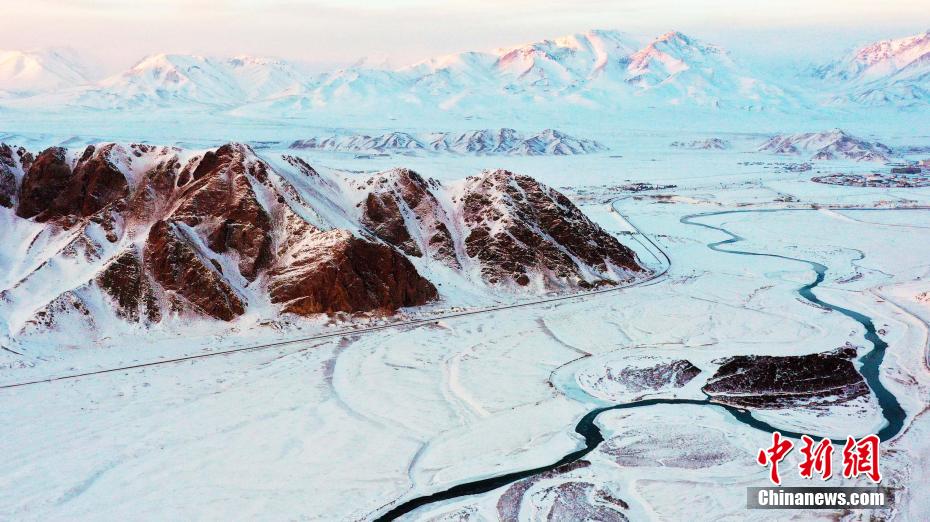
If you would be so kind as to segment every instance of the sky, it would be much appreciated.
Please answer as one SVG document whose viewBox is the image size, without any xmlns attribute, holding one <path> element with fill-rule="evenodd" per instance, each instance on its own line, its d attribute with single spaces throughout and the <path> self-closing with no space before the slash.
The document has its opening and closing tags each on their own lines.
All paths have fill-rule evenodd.
<svg viewBox="0 0 930 522">
<path fill-rule="evenodd" d="M 576 3 L 563 0 L 304 0 L 150 0 L 0 0 L 4 21 L 0 36 L 0 49 L 27 49 L 68 46 L 97 63 L 103 74 L 127 68 L 146 55 L 164 51 L 224 56 L 243 54 L 278 57 L 307 63 L 320 70 L 353 62 L 365 56 L 387 57 L 393 65 L 402 65 L 437 55 L 467 50 L 483 50 L 569 34 L 595 28 L 623 30 L 645 40 L 673 29 L 727 48 L 747 61 L 782 61 L 804 56 L 815 62 L 876 39 L 904 36 L 930 29 L 927 0 L 715 0 L 693 1 L 653 0 L 590 0 Z"/>
</svg>

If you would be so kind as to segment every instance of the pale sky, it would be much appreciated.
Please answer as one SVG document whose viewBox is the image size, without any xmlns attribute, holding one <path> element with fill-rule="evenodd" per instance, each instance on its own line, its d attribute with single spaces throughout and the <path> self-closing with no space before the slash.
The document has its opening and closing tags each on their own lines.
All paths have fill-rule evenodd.
<svg viewBox="0 0 930 522">
<path fill-rule="evenodd" d="M 440 54 L 474 49 L 482 50 L 597 28 L 624 30 L 645 39 L 674 29 L 727 48 L 747 60 L 779 59 L 803 52 L 818 60 L 871 40 L 908 35 L 930 29 L 929 0 L 715 0 L 691 1 L 659 0 L 592 0 L 576 2 L 553 0 L 367 0 L 233 0 L 154 0 L 145 2 L 125 0 L 0 0 L 0 12 L 4 13 L 0 35 L 0 49 L 26 49 L 66 45 L 95 60 L 109 73 L 124 69 L 146 55 L 158 52 L 185 52 L 224 56 L 242 54 L 278 57 L 317 64 L 321 68 L 348 63 L 368 55 L 385 55 L 398 65 Z"/>
</svg>

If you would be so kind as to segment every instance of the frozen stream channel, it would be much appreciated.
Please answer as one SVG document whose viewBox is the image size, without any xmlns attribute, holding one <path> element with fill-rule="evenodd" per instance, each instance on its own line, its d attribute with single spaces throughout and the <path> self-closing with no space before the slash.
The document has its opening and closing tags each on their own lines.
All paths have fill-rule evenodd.
<svg viewBox="0 0 930 522">
<path fill-rule="evenodd" d="M 825 280 L 828 267 L 813 261 L 776 254 L 771 254 L 733 249 L 732 245 L 745 239 L 723 228 L 699 222 L 702 218 L 739 213 L 760 212 L 810 212 L 816 209 L 773 209 L 735 210 L 689 215 L 679 220 L 684 224 L 715 230 L 727 235 L 727 239 L 710 243 L 706 246 L 714 251 L 747 256 L 764 256 L 808 265 L 817 274 L 813 281 L 797 289 L 798 294 L 804 299 L 818 306 L 841 314 L 861 324 L 865 330 L 864 338 L 871 345 L 871 349 L 859 359 L 859 370 L 878 400 L 885 422 L 878 434 L 882 440 L 891 439 L 901 431 L 906 415 L 898 400 L 879 380 L 879 371 L 888 345 L 878 335 L 872 319 L 865 314 L 823 301 L 816 296 L 814 289 Z M 703 400 L 689 399 L 649 399 L 597 408 L 584 415 L 574 428 L 583 440 L 583 447 L 563 456 L 552 464 L 460 484 L 439 492 L 411 499 L 394 507 L 379 517 L 379 521 L 393 520 L 422 506 L 442 501 L 488 492 L 516 481 L 549 471 L 580 459 L 595 449 L 604 439 L 600 429 L 596 424 L 597 417 L 604 411 L 638 408 L 661 404 L 677 404 L 700 405 L 724 409 L 738 421 L 755 429 L 771 433 L 776 430 L 789 437 L 799 438 L 801 434 L 778 429 L 756 418 L 747 410 L 713 402 L 708 398 Z M 843 209 L 846 210 L 890 211 L 896 209 Z"/>
</svg>

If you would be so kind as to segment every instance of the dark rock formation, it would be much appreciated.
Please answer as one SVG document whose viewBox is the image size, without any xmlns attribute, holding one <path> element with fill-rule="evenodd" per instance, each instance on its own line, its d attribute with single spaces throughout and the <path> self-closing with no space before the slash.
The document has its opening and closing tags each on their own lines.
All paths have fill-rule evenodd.
<svg viewBox="0 0 930 522">
<path fill-rule="evenodd" d="M 157 155 L 154 165 L 143 174 L 129 202 L 130 215 L 137 221 L 146 221 L 155 216 L 161 216 L 165 214 L 168 205 L 174 198 L 181 168 L 181 163 L 177 153 L 178 149 L 170 149 L 163 155 Z M 143 145 L 132 145 L 133 155 L 153 154 L 157 152 L 154 147 Z"/>
<path fill-rule="evenodd" d="M 447 224 L 451 219 L 430 189 L 439 187 L 438 181 L 425 179 L 415 172 L 405 169 L 395 169 L 369 181 L 373 186 L 365 201 L 361 221 L 367 227 L 378 237 L 402 250 L 406 254 L 418 257 L 424 256 L 423 251 L 453 267 L 459 267 L 452 236 Z M 408 221 L 418 228 L 414 233 L 426 243 L 421 245 L 411 232 Z"/>
<path fill-rule="evenodd" d="M 118 315 L 136 323 L 142 321 L 150 323 L 158 322 L 161 318 L 161 312 L 156 294 L 139 258 L 139 254 L 135 249 L 131 249 L 118 256 L 97 276 L 95 280 L 99 287 L 103 290 L 115 301 Z"/>
<path fill-rule="evenodd" d="M 700 374 L 700 370 L 687 360 L 675 360 L 675 361 L 659 363 L 652 366 L 644 367 L 627 366 L 616 370 L 611 367 L 607 367 L 602 375 L 584 384 L 599 389 L 604 389 L 615 383 L 619 384 L 627 391 L 631 392 L 654 391 L 666 388 L 678 388 L 683 386 Z"/>
<path fill-rule="evenodd" d="M 616 282 L 609 276 L 617 270 L 641 271 L 633 252 L 590 220 L 562 194 L 541 184 L 530 177 L 502 170 L 484 172 L 479 177 L 470 177 L 462 200 L 464 219 L 470 231 L 465 240 L 466 254 L 481 261 L 482 272 L 490 283 L 509 281 L 526 286 L 534 274 L 541 274 L 548 285 L 557 286 L 569 285 L 585 287 Z"/>
<path fill-rule="evenodd" d="M 710 138 L 702 140 L 694 140 L 689 142 L 675 141 L 670 144 L 671 147 L 695 150 L 724 150 L 728 149 L 732 146 L 729 141 L 718 138 Z"/>
<path fill-rule="evenodd" d="M 71 169 L 67 162 L 65 149 L 58 147 L 52 147 L 42 152 L 35 160 L 24 176 L 20 193 L 20 200 L 16 212 L 19 217 L 32 218 L 51 207 L 54 201 L 67 186 L 71 177 Z"/>
<path fill-rule="evenodd" d="M 803 405 L 814 406 L 845 402 L 869 394 L 869 389 L 862 376 L 855 368 L 851 359 L 856 358 L 856 348 L 850 344 L 831 352 L 797 356 L 735 356 L 724 359 L 714 376 L 702 388 L 714 401 L 749 408 L 784 408 Z"/>
<path fill-rule="evenodd" d="M 437 298 L 437 291 L 429 281 L 420 276 L 408 259 L 390 247 L 358 238 L 346 231 L 335 230 L 326 232 L 308 232 L 305 240 L 289 247 L 289 251 L 281 258 L 288 260 L 270 271 L 269 291 L 273 302 L 284 304 L 284 311 L 302 315 L 326 312 L 376 310 L 392 311 L 398 308 L 421 305 Z"/>
<path fill-rule="evenodd" d="M 115 164 L 111 155 L 122 152 L 115 144 L 106 144 L 98 149 L 93 146 L 88 146 L 72 172 L 67 160 L 64 149 L 55 147 L 45 150 L 31 165 L 23 180 L 22 195 L 17 214 L 22 217 L 34 217 L 39 221 L 61 218 L 75 218 L 91 216 L 105 207 L 128 196 L 129 190 L 127 179 Z"/>
<path fill-rule="evenodd" d="M 482 155 L 522 155 L 526 156 L 587 154 L 607 150 L 606 146 L 595 141 L 571 136 L 554 129 L 545 129 L 529 136 L 510 128 L 499 128 L 457 132 L 436 132 L 417 134 L 396 131 L 377 136 L 361 135 L 334 135 L 294 141 L 289 147 L 296 149 L 305 149 L 384 154 L 393 153 L 406 154 L 429 151 L 433 152 Z"/>
<path fill-rule="evenodd" d="M 228 321 L 244 313 L 245 304 L 221 275 L 215 269 L 212 263 L 197 250 L 177 223 L 162 221 L 158 221 L 152 228 L 145 246 L 144 254 L 146 267 L 156 281 L 167 291 L 181 297 L 208 316 Z"/>
<path fill-rule="evenodd" d="M 61 191 L 43 217 L 47 219 L 62 216 L 75 216 L 84 217 L 92 215 L 112 203 L 128 196 L 129 190 L 127 179 L 115 164 L 111 155 L 122 152 L 115 144 L 107 144 L 97 149 L 93 146 L 88 146 L 82 157 L 78 162 L 70 179 L 65 188 Z"/>
<path fill-rule="evenodd" d="M 171 217 L 195 227 L 208 238 L 208 243 L 213 252 L 224 253 L 230 250 L 235 251 L 239 258 L 239 271 L 248 280 L 254 280 L 260 270 L 267 267 L 271 260 L 271 218 L 257 199 L 249 178 L 264 177 L 266 172 L 248 160 L 249 150 L 242 145 L 224 145 L 215 152 L 207 152 L 194 172 L 192 182 L 184 187 L 179 206 Z"/>
<path fill-rule="evenodd" d="M 419 257 L 423 255 L 418 246 L 411 236 L 405 222 L 403 212 L 399 206 L 397 199 L 393 193 L 385 193 L 377 194 L 373 192 L 368 194 L 364 206 L 362 221 L 376 236 L 397 247 L 409 255 Z"/>
<path fill-rule="evenodd" d="M 895 152 L 889 147 L 879 142 L 871 142 L 862 138 L 851 135 L 840 129 L 834 129 L 826 132 L 781 135 L 775 136 L 768 140 L 759 147 L 758 151 L 780 154 L 797 155 L 803 152 L 813 153 L 812 160 L 824 160 L 843 159 L 859 161 L 869 161 L 888 162 Z"/>
<path fill-rule="evenodd" d="M 388 313 L 439 298 L 434 284 L 421 276 L 408 256 L 438 261 L 456 270 L 479 265 L 488 281 L 529 285 L 532 279 L 563 288 L 613 282 L 639 269 L 631 252 L 591 222 L 562 195 L 527 178 L 502 171 L 484 174 L 469 183 L 465 199 L 449 203 L 441 185 L 404 168 L 381 174 L 352 188 L 361 192 L 359 209 L 345 208 L 345 184 L 323 177 L 302 159 L 291 156 L 281 158 L 297 170 L 277 173 L 247 145 L 229 144 L 201 154 L 188 154 L 178 148 L 136 144 L 102 144 L 71 152 L 53 146 L 34 159 L 26 150 L 0 145 L 0 205 L 15 206 L 18 216 L 48 225 L 35 239 L 30 255 L 42 256 L 23 280 L 34 277 L 43 284 L 59 257 L 79 266 L 87 279 L 65 281 L 33 325 L 53 324 L 55 314 L 70 314 L 98 306 L 103 296 L 125 320 L 149 326 L 173 315 L 201 315 L 228 321 L 245 314 L 249 301 L 265 301 L 266 295 L 284 311 L 299 314 L 376 311 Z M 27 296 L 6 292 L 8 299 L 23 299 Z"/>
<path fill-rule="evenodd" d="M 11 208 L 15 205 L 19 190 L 19 185 L 22 171 L 27 170 L 33 161 L 32 155 L 21 147 L 15 148 L 4 143 L 0 143 L 0 206 Z"/>
</svg>

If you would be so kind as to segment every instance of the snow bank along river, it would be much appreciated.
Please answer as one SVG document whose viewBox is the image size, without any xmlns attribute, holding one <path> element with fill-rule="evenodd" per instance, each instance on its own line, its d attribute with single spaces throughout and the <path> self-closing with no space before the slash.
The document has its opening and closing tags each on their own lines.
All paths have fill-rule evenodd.
<svg viewBox="0 0 930 522">
<path fill-rule="evenodd" d="M 877 435 L 883 440 L 889 440 L 899 433 L 907 416 L 895 396 L 879 380 L 879 370 L 888 345 L 878 335 L 872 319 L 865 314 L 823 301 L 816 296 L 813 290 L 824 281 L 828 267 L 813 261 L 776 254 L 745 251 L 727 247 L 744 239 L 724 228 L 695 221 L 701 218 L 738 213 L 761 212 L 815 211 L 811 208 L 773 209 L 733 210 L 689 215 L 680 219 L 681 223 L 716 230 L 728 235 L 729 239 L 708 243 L 708 248 L 720 252 L 749 256 L 763 256 L 807 264 L 816 274 L 815 280 L 801 287 L 797 291 L 802 298 L 816 305 L 849 317 L 863 326 L 865 330 L 864 338 L 873 347 L 861 357 L 859 371 L 877 398 L 885 423 Z M 582 458 L 596 448 L 605 439 L 595 422 L 598 416 L 605 411 L 646 407 L 658 404 L 679 404 L 702 405 L 726 409 L 737 421 L 753 428 L 767 432 L 779 431 L 785 436 L 799 438 L 802 434 L 778 429 L 756 418 L 747 410 L 712 402 L 709 397 L 703 400 L 689 399 L 650 399 L 597 408 L 584 415 L 575 427 L 575 431 L 584 439 L 584 447 L 565 455 L 549 465 L 460 484 L 446 490 L 412 499 L 396 506 L 379 517 L 379 521 L 393 520 L 422 506 L 436 502 L 488 492 L 513 482 L 549 471 Z M 876 211 L 897 209 L 843 209 Z M 833 442 L 845 443 L 845 439 Z"/>
</svg>

